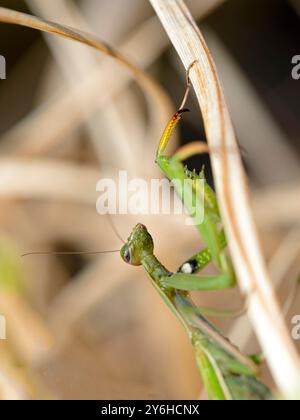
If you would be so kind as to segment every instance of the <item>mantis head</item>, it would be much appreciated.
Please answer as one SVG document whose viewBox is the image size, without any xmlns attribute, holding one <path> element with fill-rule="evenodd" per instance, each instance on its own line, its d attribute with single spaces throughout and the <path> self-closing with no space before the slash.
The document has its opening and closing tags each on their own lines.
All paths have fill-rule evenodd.
<svg viewBox="0 0 300 420">
<path fill-rule="evenodd" d="M 121 249 L 120 253 L 123 260 L 127 263 L 136 266 L 141 265 L 142 260 L 145 256 L 153 254 L 154 246 L 152 238 L 145 226 L 141 224 L 137 224 L 132 231 L 127 241 Z"/>
</svg>

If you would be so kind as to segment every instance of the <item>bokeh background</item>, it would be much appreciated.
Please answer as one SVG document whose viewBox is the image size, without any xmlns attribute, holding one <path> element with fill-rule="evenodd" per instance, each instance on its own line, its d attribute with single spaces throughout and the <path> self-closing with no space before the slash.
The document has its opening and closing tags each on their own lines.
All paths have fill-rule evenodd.
<svg viewBox="0 0 300 420">
<path fill-rule="evenodd" d="M 181 100 L 185 87 L 184 70 L 147 0 L 26 0 L 1 0 L 0 5 L 33 14 L 91 32 L 126 54 L 130 60 L 151 74 L 165 89 L 172 105 L 162 111 L 145 99 L 145 94 L 122 66 L 85 46 L 29 29 L 0 23 L 0 53 L 7 61 L 7 80 L 0 80 L 0 311 L 7 318 L 7 340 L 0 340 L 0 398 L 115 399 L 205 398 L 187 337 L 153 289 L 141 268 L 126 266 L 117 253 L 94 256 L 35 256 L 20 258 L 21 254 L 28 251 L 69 251 L 118 249 L 121 245 L 107 218 L 96 213 L 96 181 L 103 176 L 117 178 L 119 170 L 127 170 L 130 176 L 148 178 L 161 176 L 154 164 L 155 149 L 164 125 Z M 253 207 L 269 269 L 282 305 L 288 306 L 299 270 L 300 156 L 300 81 L 292 80 L 292 57 L 300 53 L 300 0 L 191 0 L 186 2 L 203 32 L 217 65 L 236 129 L 252 191 Z M 117 216 L 112 219 L 122 237 L 127 237 L 137 221 L 145 223 L 153 236 L 158 257 L 171 271 L 200 248 L 201 243 L 194 229 L 185 225 L 182 216 Z M 236 320 L 212 320 L 246 353 L 260 351 L 247 317 Z M 188 105 L 191 111 L 184 119 L 174 139 L 173 148 L 188 141 L 205 138 L 196 101 L 192 96 Z M 195 295 L 195 299 L 202 305 L 224 308 L 237 308 L 243 302 L 237 290 Z M 213 185 L 208 155 L 187 161 L 188 167 L 199 169 L 205 164 L 208 180 Z M 287 325 L 291 329 L 291 319 L 299 310 L 299 298 L 287 311 Z M 266 366 L 263 370 L 263 380 L 273 386 Z"/>
</svg>

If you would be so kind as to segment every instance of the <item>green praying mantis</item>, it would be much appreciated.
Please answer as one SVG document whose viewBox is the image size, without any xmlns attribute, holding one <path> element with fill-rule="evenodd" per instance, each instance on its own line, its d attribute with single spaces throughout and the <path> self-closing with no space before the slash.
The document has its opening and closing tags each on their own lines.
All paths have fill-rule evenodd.
<svg viewBox="0 0 300 420">
<path fill-rule="evenodd" d="M 202 315 L 206 312 L 216 313 L 217 311 L 198 308 L 189 297 L 189 291 L 198 291 L 221 290 L 234 287 L 236 283 L 235 273 L 230 258 L 226 252 L 227 244 L 216 196 L 214 192 L 205 179 L 204 170 L 199 174 L 186 168 L 182 161 L 197 153 L 202 153 L 208 149 L 203 143 L 195 142 L 183 147 L 172 156 L 166 156 L 165 150 L 173 132 L 185 111 L 184 106 L 187 100 L 191 85 L 189 78 L 189 72 L 194 63 L 192 63 L 187 72 L 187 88 L 180 108 L 172 117 L 166 127 L 160 140 L 156 155 L 156 162 L 165 176 L 171 181 L 178 180 L 174 185 L 176 191 L 190 215 L 193 215 L 195 205 L 204 205 L 204 219 L 195 224 L 206 247 L 182 264 L 176 273 L 172 273 L 163 266 L 154 254 L 154 245 L 152 237 L 145 226 L 139 223 L 134 228 L 129 237 L 120 250 L 88 252 L 57 252 L 53 253 L 37 252 L 31 252 L 22 255 L 45 254 L 67 255 L 74 254 L 100 254 L 114 252 L 119 252 L 123 261 L 134 266 L 142 266 L 150 277 L 153 285 L 163 300 L 183 325 L 190 339 L 193 346 L 197 364 L 209 399 L 214 400 L 265 400 L 272 399 L 272 395 L 268 388 L 257 379 L 260 361 L 258 357 L 246 357 Z M 213 276 L 202 276 L 196 275 L 210 263 L 214 264 L 220 274 Z M 192 186 L 190 194 L 186 195 L 183 186 L 185 180 L 190 180 Z M 117 236 L 123 241 L 109 217 L 112 227 Z M 202 181 L 203 188 L 199 188 L 198 180 Z"/>
<path fill-rule="evenodd" d="M 224 230 L 220 227 L 222 222 L 215 194 L 205 180 L 204 172 L 197 174 L 188 170 L 184 165 L 182 161 L 194 154 L 203 151 L 203 145 L 199 143 L 193 143 L 181 149 L 173 156 L 166 156 L 165 150 L 174 129 L 181 118 L 182 113 L 186 111 L 183 107 L 187 99 L 190 87 L 189 72 L 191 65 L 187 73 L 187 89 L 180 109 L 171 118 L 161 138 L 156 155 L 156 162 L 166 177 L 171 181 L 175 179 L 182 181 L 189 179 L 194 181 L 190 199 L 184 200 L 184 192 L 178 183 L 174 184 L 177 193 L 183 201 L 186 208 L 192 214 L 195 202 L 204 202 L 204 220 L 196 226 L 206 247 L 181 265 L 176 273 L 172 273 L 163 266 L 154 254 L 154 246 L 152 237 L 145 226 L 141 224 L 136 225 L 120 251 L 122 259 L 127 263 L 136 266 L 142 266 L 150 277 L 153 285 L 167 305 L 184 326 L 191 341 L 194 349 L 196 360 L 208 397 L 213 400 L 266 400 L 272 398 L 271 393 L 257 378 L 258 372 L 258 366 L 253 358 L 246 357 L 205 319 L 201 310 L 194 304 L 189 296 L 190 291 L 197 291 L 219 290 L 234 287 L 237 282 L 232 264 L 226 252 L 227 245 Z M 215 276 L 203 276 L 195 275 L 212 262 L 220 273 Z M 195 182 L 200 179 L 204 182 L 204 189 L 200 190 Z"/>
<path fill-rule="evenodd" d="M 178 184 L 174 184 L 177 192 L 190 214 L 193 214 L 194 202 L 204 202 L 205 212 L 204 221 L 195 224 L 206 247 L 181 265 L 176 273 L 172 273 L 164 267 L 154 255 L 154 246 L 152 238 L 146 227 L 140 224 L 135 227 L 120 252 L 123 260 L 132 265 L 142 266 L 149 275 L 155 288 L 166 303 L 185 328 L 190 338 L 195 351 L 196 359 L 205 387 L 210 398 L 219 400 L 250 399 L 272 399 L 271 392 L 257 379 L 258 371 L 258 359 L 244 356 L 211 324 L 203 316 L 204 311 L 194 305 L 188 293 L 193 290 L 221 290 L 235 286 L 236 278 L 231 261 L 226 251 L 227 244 L 216 197 L 213 191 L 206 182 L 204 172 L 197 174 L 186 169 L 183 162 L 188 157 L 205 149 L 200 143 L 192 144 L 185 148 L 180 149 L 173 157 L 164 154 L 171 135 L 183 113 L 190 86 L 188 74 L 188 87 L 181 106 L 169 122 L 160 141 L 156 157 L 156 162 L 162 171 L 169 180 L 179 179 L 183 181 L 187 178 L 195 182 L 190 199 L 186 200 L 184 193 Z M 43 26 L 45 31 L 59 34 L 90 45 L 116 58 L 128 67 L 134 69 L 131 65 L 112 49 L 95 41 L 86 35 L 59 25 L 27 18 L 25 23 L 24 15 L 9 11 L 4 20 L 11 23 L 17 23 L 39 29 Z M 214 264 L 219 274 L 215 276 L 200 276 L 196 275 L 210 263 Z M 117 251 L 91 252 L 57 252 L 51 254 L 99 254 Z M 197 179 L 204 181 L 204 191 L 197 189 Z M 43 252 L 32 252 L 23 255 L 38 254 L 47 254 Z M 5 17 L 5 8 L 1 12 Z"/>
</svg>

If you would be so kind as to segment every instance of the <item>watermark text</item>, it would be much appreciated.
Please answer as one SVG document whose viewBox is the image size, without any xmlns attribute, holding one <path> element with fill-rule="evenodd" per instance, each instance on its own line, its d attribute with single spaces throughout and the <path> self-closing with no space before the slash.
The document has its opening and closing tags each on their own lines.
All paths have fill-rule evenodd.
<svg viewBox="0 0 300 420">
<path fill-rule="evenodd" d="M 292 78 L 295 80 L 299 80 L 300 78 L 300 55 L 294 55 L 292 59 L 292 64 L 294 65 L 292 69 Z"/>
<path fill-rule="evenodd" d="M 5 80 L 6 78 L 6 60 L 4 56 L 0 55 L 0 78 L 1 80 Z"/>
<path fill-rule="evenodd" d="M 291 334 L 292 332 L 292 338 L 295 340 L 300 340 L 300 315 L 295 315 L 292 319 L 292 321 L 291 321 L 294 326 L 292 329 Z"/>
<path fill-rule="evenodd" d="M 127 214 L 136 215 L 168 215 L 172 214 L 177 215 L 186 215 L 185 222 L 188 225 L 198 225 L 204 222 L 204 205 L 205 181 L 199 178 L 193 179 L 173 179 L 171 183 L 166 179 L 151 179 L 149 182 L 141 178 L 128 179 L 128 175 L 126 171 L 119 171 L 118 181 L 108 178 L 100 179 L 97 184 L 96 189 L 100 194 L 97 200 L 96 207 L 98 214 L 103 215 L 107 214 L 114 215 L 118 214 L 121 215 Z"/>
</svg>

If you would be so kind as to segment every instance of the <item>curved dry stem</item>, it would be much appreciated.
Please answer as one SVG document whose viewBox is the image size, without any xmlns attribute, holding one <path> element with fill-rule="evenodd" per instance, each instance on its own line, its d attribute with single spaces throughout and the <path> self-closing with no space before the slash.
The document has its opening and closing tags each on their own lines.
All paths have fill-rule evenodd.
<svg viewBox="0 0 300 420">
<path fill-rule="evenodd" d="M 148 94 L 148 98 L 152 100 L 155 104 L 155 112 L 157 115 L 164 114 L 165 108 L 170 109 L 170 100 L 159 84 L 146 73 L 133 64 L 120 53 L 116 50 L 92 35 L 71 27 L 41 19 L 31 15 L 0 7 L 0 22 L 19 25 L 39 30 L 48 33 L 57 35 L 69 39 L 73 40 L 91 47 L 115 59 L 132 73 L 135 79 L 144 91 Z"/>
<path fill-rule="evenodd" d="M 182 0 L 150 0 L 171 40 L 186 68 L 195 60 L 198 60 L 190 75 L 202 112 L 207 136 L 210 147 L 220 149 L 221 153 L 211 155 L 212 163 L 218 197 L 233 259 L 241 288 L 247 297 L 249 304 L 249 317 L 262 346 L 274 378 L 281 393 L 287 397 L 297 397 L 300 389 L 300 366 L 297 352 L 287 329 L 270 281 L 258 239 L 249 199 L 249 193 L 245 175 L 236 141 L 232 124 L 213 60 L 206 44 L 190 13 Z M 227 153 L 233 148 L 237 153 Z"/>
<path fill-rule="evenodd" d="M 147 75 L 132 64 L 124 57 L 104 42 L 98 40 L 93 36 L 82 31 L 60 24 L 42 19 L 34 16 L 9 9 L 0 7 L 0 22 L 19 25 L 58 35 L 76 41 L 94 48 L 103 53 L 116 59 L 121 62 L 137 75 L 137 79 L 149 79 Z M 153 83 L 152 79 L 150 83 Z"/>
</svg>

